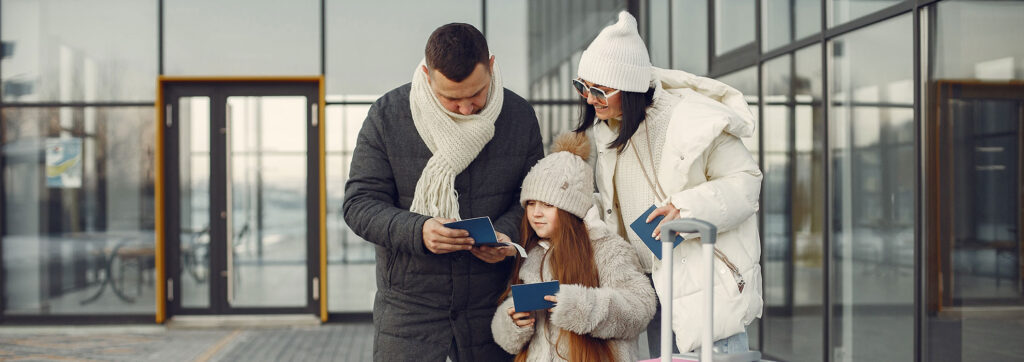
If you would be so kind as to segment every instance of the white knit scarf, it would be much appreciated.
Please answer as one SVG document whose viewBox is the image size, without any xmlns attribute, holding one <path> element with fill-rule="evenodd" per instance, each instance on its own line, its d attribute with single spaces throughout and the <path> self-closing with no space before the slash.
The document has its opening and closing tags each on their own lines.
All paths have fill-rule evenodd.
<svg viewBox="0 0 1024 362">
<path fill-rule="evenodd" d="M 410 97 L 411 112 L 416 129 L 432 154 L 421 174 L 416 186 L 414 197 L 410 211 L 430 216 L 456 219 L 460 219 L 458 197 L 454 184 L 456 176 L 464 170 L 477 156 L 494 135 L 494 124 L 503 105 L 503 92 L 501 76 L 496 64 L 493 68 L 490 87 L 486 105 L 479 113 L 471 115 L 463 115 L 446 110 L 437 99 L 433 92 L 423 69 L 426 61 L 421 61 L 414 72 Z"/>
</svg>

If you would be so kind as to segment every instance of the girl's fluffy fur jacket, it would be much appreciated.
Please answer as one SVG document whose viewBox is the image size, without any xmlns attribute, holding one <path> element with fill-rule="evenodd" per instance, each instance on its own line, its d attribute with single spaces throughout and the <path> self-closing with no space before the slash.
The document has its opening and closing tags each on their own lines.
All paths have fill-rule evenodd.
<svg viewBox="0 0 1024 362">
<path fill-rule="evenodd" d="M 556 295 L 558 302 L 551 313 L 544 311 L 535 311 L 536 320 L 533 326 L 517 327 L 506 311 L 514 305 L 511 295 L 497 308 L 491 324 L 494 339 L 506 352 L 517 354 L 528 345 L 529 356 L 528 361 L 543 361 L 560 360 L 550 344 L 557 340 L 559 327 L 581 335 L 588 334 L 594 337 L 609 340 L 616 361 L 637 361 L 637 337 L 645 329 L 655 312 L 657 300 L 649 280 L 641 271 L 641 266 L 634 248 L 626 241 L 611 232 L 597 215 L 598 209 L 593 207 L 584 218 L 594 249 L 595 260 L 599 273 L 600 287 L 596 288 L 562 284 Z M 540 282 L 540 265 L 547 250 L 541 246 L 536 246 L 530 250 L 518 274 L 524 283 Z M 562 356 L 568 357 L 568 340 L 562 340 L 559 345 Z M 552 280 L 550 265 L 545 265 L 544 281 Z"/>
</svg>

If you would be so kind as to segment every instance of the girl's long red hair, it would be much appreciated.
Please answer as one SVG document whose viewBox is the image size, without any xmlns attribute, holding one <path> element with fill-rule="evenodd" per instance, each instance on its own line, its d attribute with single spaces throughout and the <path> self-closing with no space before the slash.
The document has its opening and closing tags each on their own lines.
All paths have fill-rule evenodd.
<svg viewBox="0 0 1024 362">
<path fill-rule="evenodd" d="M 549 240 L 551 245 L 546 257 L 550 259 L 551 274 L 554 280 L 559 280 L 560 284 L 574 284 L 590 287 L 600 287 L 598 271 L 594 258 L 594 251 L 583 219 L 558 208 L 554 234 Z M 563 359 L 574 362 L 579 361 L 614 361 L 614 356 L 607 340 L 593 337 L 589 335 L 579 335 L 566 330 L 560 330 L 558 338 L 552 344 L 552 348 Z M 524 249 L 529 250 L 538 245 L 540 239 L 530 224 L 525 212 L 519 229 Z M 511 285 L 523 283 L 518 274 L 524 260 L 518 256 L 508 286 L 499 299 L 499 303 L 505 300 L 511 292 Z M 558 347 L 567 338 L 569 356 L 562 356 Z M 526 361 L 528 351 L 525 347 L 515 358 L 516 362 Z"/>
</svg>

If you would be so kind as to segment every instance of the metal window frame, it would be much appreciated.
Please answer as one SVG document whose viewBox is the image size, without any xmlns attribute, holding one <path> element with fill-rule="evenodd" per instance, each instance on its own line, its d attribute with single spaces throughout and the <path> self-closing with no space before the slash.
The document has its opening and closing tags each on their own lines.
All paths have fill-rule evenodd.
<svg viewBox="0 0 1024 362">
<path fill-rule="evenodd" d="M 830 114 L 832 104 L 829 73 L 832 68 L 830 53 L 832 39 L 911 12 L 913 21 L 913 59 L 914 103 L 909 105 L 886 104 L 892 106 L 912 108 L 914 112 L 914 124 L 919 133 L 923 124 L 921 84 L 927 74 L 922 74 L 923 59 L 930 63 L 933 57 L 922 58 L 922 38 L 929 35 L 921 33 L 921 10 L 942 0 L 905 0 L 875 12 L 829 27 L 828 20 L 833 0 L 820 0 L 820 31 L 795 40 L 794 7 L 790 3 L 790 38 L 794 40 L 785 45 L 766 51 L 761 50 L 763 27 L 762 1 L 756 2 L 755 42 L 719 56 L 715 56 L 715 5 L 713 0 L 707 0 L 708 14 L 707 45 L 708 77 L 718 77 L 753 66 L 757 67 L 759 100 L 763 92 L 762 80 L 764 63 L 782 56 L 795 53 L 811 45 L 820 44 L 821 52 L 822 75 L 821 79 L 824 125 L 825 174 L 823 180 L 825 184 L 824 207 L 823 263 L 822 296 L 823 303 L 822 350 L 822 360 L 832 361 L 834 314 L 832 283 L 831 279 L 835 273 L 832 250 L 834 228 L 831 221 L 835 195 L 832 185 L 835 170 L 830 160 L 832 156 L 830 137 L 831 133 Z M 923 141 L 919 135 L 914 142 L 917 153 L 915 175 L 916 190 L 914 204 L 914 251 L 916 256 L 913 263 L 914 275 L 914 361 L 921 361 L 928 342 L 926 333 L 923 300 L 926 289 L 922 282 L 925 253 L 922 204 L 925 190 L 922 184 Z M 764 154 L 764 133 L 759 131 L 759 163 L 763 170 Z M 764 323 L 759 326 L 759 349 L 764 351 Z M 763 125 L 764 108 L 762 103 L 759 107 L 759 119 Z M 760 227 L 763 234 L 764 215 L 760 215 Z M 671 55 L 673 45 L 670 41 L 669 50 Z M 791 64 L 795 65 L 795 59 L 791 59 Z"/>
<path fill-rule="evenodd" d="M 2 148 L 0 148 L 0 324 L 6 323 L 6 282 L 6 274 L 3 261 L 4 240 L 3 236 L 6 232 L 6 225 L 7 221 L 6 214 L 6 200 L 4 196 L 6 189 L 3 174 L 6 167 L 5 159 Z M 3 44 L 0 42 L 0 143 L 1 145 L 6 137 L 2 113 L 3 92 L 2 81 L 3 77 L 2 64 Z M 4 3 L 0 2 L 0 19 L 3 18 L 2 11 Z M 0 30 L 0 39 L 3 39 L 2 30 Z"/>
</svg>

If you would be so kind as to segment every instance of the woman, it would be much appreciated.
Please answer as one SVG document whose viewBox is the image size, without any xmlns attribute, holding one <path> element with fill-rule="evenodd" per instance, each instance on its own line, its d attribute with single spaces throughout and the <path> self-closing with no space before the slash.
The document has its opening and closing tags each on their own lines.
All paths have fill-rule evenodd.
<svg viewBox="0 0 1024 362">
<path fill-rule="evenodd" d="M 651 66 L 646 48 L 637 31 L 635 18 L 622 11 L 617 23 L 604 28 L 582 55 L 573 86 L 585 101 L 581 105 L 581 117 L 576 132 L 589 132 L 599 150 L 596 165 L 598 197 L 604 220 L 632 243 L 659 292 L 663 289 L 660 263 L 628 225 L 654 204 L 658 207 L 645 221 L 664 215 L 663 222 L 682 217 L 703 219 L 716 225 L 719 231 L 716 256 L 714 327 L 715 349 L 724 352 L 748 350 L 745 326 L 761 315 L 762 308 L 759 240 L 756 216 L 762 175 L 740 138 L 753 135 L 754 120 L 739 92 L 719 82 L 680 71 L 656 69 Z M 692 242 L 698 235 L 684 235 L 687 241 L 673 249 L 673 260 L 683 267 L 674 267 L 673 310 L 672 326 L 678 350 L 689 351 L 699 347 L 701 333 L 702 281 L 703 270 L 699 243 Z M 648 327 L 649 341 L 656 341 L 658 330 Z M 657 353 L 656 343 L 650 343 L 652 355 Z M 660 237 L 660 224 L 653 236 Z"/>
<path fill-rule="evenodd" d="M 493 317 L 492 330 L 495 342 L 508 352 L 516 355 L 516 361 L 608 361 L 627 362 L 636 361 L 636 339 L 654 313 L 656 301 L 653 290 L 640 270 L 640 263 L 632 248 L 625 240 L 610 232 L 597 215 L 599 210 L 592 207 L 593 182 L 591 168 L 585 161 L 591 149 L 584 135 L 570 133 L 556 139 L 554 151 L 535 165 L 524 179 L 520 198 L 525 210 L 521 225 L 522 245 L 529 251 L 526 259 L 518 258 L 509 284 Z M 556 304 L 552 309 L 518 313 L 514 308 L 514 296 L 509 297 L 511 285 L 558 280 L 560 287 L 558 293 L 543 298 Z"/>
</svg>

